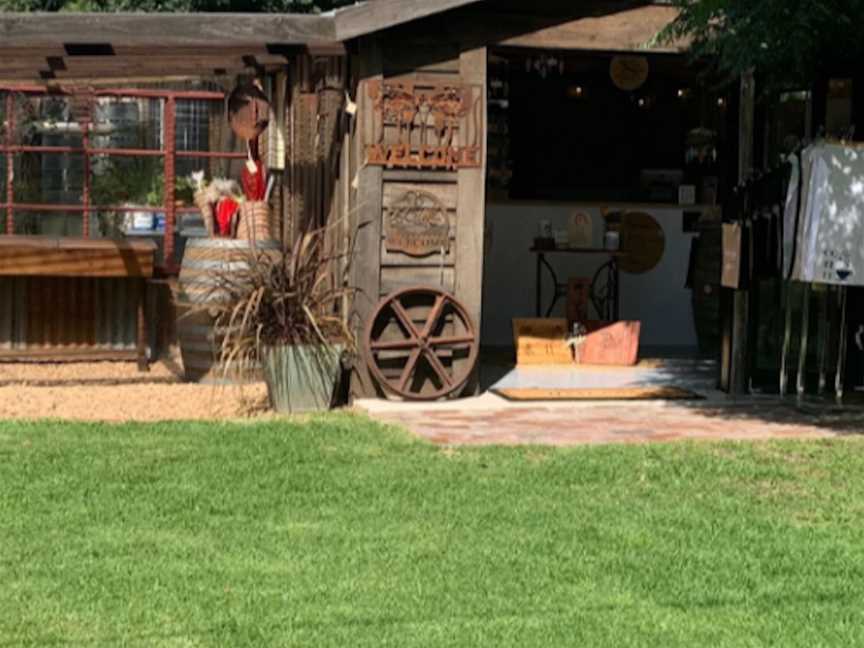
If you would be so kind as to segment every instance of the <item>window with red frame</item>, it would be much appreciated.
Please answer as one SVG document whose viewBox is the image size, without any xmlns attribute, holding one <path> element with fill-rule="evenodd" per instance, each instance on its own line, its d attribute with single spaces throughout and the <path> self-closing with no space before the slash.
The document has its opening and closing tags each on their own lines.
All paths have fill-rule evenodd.
<svg viewBox="0 0 864 648">
<path fill-rule="evenodd" d="M 159 260 L 167 271 L 176 270 L 185 237 L 203 234 L 205 230 L 192 200 L 191 173 L 202 170 L 207 178 L 237 176 L 246 154 L 243 144 L 234 137 L 224 118 L 224 92 L 200 87 L 173 90 L 132 88 L 50 92 L 38 87 L 0 87 L 0 225 L 5 235 L 100 238 L 151 237 L 161 244 Z"/>
</svg>

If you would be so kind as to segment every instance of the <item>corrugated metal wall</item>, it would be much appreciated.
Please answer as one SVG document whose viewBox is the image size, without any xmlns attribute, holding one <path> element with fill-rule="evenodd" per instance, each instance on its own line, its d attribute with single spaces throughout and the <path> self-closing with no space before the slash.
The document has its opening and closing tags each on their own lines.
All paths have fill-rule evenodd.
<svg viewBox="0 0 864 648">
<path fill-rule="evenodd" d="M 15 277 L 1 277 L 0 282 L 0 350 L 22 351 L 51 349 L 62 353 L 63 349 L 134 350 L 136 341 L 136 300 L 137 280 L 116 279 Z"/>
</svg>

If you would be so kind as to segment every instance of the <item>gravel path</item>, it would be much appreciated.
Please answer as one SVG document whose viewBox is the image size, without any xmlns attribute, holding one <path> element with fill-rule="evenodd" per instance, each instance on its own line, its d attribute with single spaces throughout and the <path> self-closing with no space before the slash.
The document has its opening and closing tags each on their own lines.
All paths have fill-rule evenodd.
<svg viewBox="0 0 864 648">
<path fill-rule="evenodd" d="M 225 387 L 182 383 L 177 363 L 168 361 L 153 364 L 149 373 L 140 373 L 134 363 L 0 364 L 0 419 L 60 418 L 74 420 L 105 421 L 141 421 L 246 418 L 266 415 L 266 387 L 262 384 Z"/>
</svg>

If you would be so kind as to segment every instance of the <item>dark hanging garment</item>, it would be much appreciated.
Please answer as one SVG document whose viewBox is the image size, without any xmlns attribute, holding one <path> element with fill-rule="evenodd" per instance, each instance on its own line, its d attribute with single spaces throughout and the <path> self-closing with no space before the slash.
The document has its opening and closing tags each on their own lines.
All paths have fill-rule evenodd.
<svg viewBox="0 0 864 648">
<path fill-rule="evenodd" d="M 695 286 L 694 276 L 696 264 L 698 258 L 700 243 L 700 237 L 692 237 L 691 242 L 687 272 L 684 288 L 692 290 L 696 287 Z"/>
</svg>

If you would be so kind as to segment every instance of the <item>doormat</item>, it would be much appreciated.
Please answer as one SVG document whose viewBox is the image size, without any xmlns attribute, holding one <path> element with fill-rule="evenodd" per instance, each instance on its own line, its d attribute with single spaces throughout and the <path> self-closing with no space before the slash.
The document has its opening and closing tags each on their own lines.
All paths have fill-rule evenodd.
<svg viewBox="0 0 864 648">
<path fill-rule="evenodd" d="M 633 387 L 629 388 L 590 388 L 568 389 L 530 388 L 515 388 L 493 389 L 492 392 L 510 401 L 556 401 L 611 400 L 633 401 L 638 400 L 703 400 L 704 397 L 692 391 L 676 387 Z"/>
</svg>

